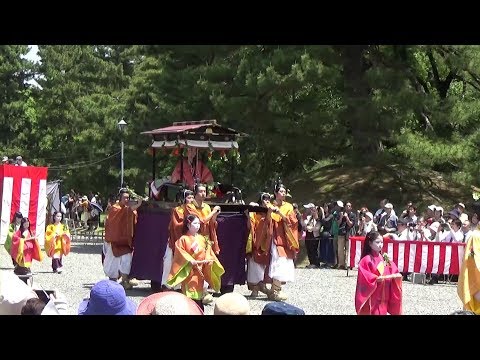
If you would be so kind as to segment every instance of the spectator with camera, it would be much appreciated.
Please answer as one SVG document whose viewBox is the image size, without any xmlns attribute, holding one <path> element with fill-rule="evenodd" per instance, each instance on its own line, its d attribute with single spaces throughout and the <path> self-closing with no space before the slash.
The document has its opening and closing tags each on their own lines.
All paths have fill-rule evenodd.
<svg viewBox="0 0 480 360">
<path fill-rule="evenodd" d="M 388 233 L 393 233 L 397 231 L 397 224 L 398 218 L 393 210 L 393 205 L 390 203 L 386 203 L 384 209 L 385 207 L 385 213 L 383 214 L 382 215 L 378 224 L 378 231 L 383 235 L 387 234 Z"/>
<path fill-rule="evenodd" d="M 443 219 L 444 211 L 443 207 L 439 206 L 436 206 L 435 208 L 433 222 L 437 222 L 441 224 L 446 222 L 444 218 Z"/>
<path fill-rule="evenodd" d="M 380 220 L 385 213 L 386 212 L 385 205 L 389 203 L 389 201 L 388 199 L 384 199 L 380 201 L 380 207 L 374 214 L 374 219 L 375 224 L 379 225 Z M 393 212 L 394 214 L 396 213 L 394 212 Z"/>
<path fill-rule="evenodd" d="M 396 233 L 392 233 L 388 236 L 394 240 L 401 241 L 409 241 L 416 240 L 417 236 L 415 226 L 417 225 L 413 223 L 409 223 L 407 219 L 405 218 L 400 218 L 397 222 L 397 229 Z"/>
<path fill-rule="evenodd" d="M 407 220 L 408 223 L 412 223 L 416 225 L 417 221 L 417 217 L 416 213 L 417 209 L 413 204 L 409 203 L 407 210 L 402 213 L 401 217 Z"/>
<path fill-rule="evenodd" d="M 359 217 L 360 219 L 357 234 L 360 236 L 365 236 L 371 231 L 377 231 L 377 226 L 373 221 L 373 217 L 374 217 L 372 213 L 368 211 L 364 213 L 360 210 Z"/>
<path fill-rule="evenodd" d="M 313 268 L 317 268 L 320 266 L 320 262 L 318 254 L 318 248 L 320 236 L 321 228 L 321 218 L 318 211 L 317 207 L 312 203 L 304 205 L 306 217 L 302 220 L 303 230 L 304 228 L 306 233 L 305 238 L 305 244 L 307 251 L 308 258 L 310 264 L 306 268 L 310 269 Z"/>
<path fill-rule="evenodd" d="M 452 234 L 452 230 L 449 223 L 448 222 L 444 222 L 439 224 L 438 229 L 435 236 L 435 240 L 433 241 L 442 242 L 452 242 L 453 237 Z"/>
<path fill-rule="evenodd" d="M 335 253 L 333 243 L 333 227 L 334 217 L 333 213 L 336 207 L 336 203 L 324 203 L 322 214 L 325 214 L 321 220 L 322 231 L 321 233 L 319 246 L 318 250 L 319 254 L 319 261 L 324 264 L 320 267 L 335 267 Z"/>
<path fill-rule="evenodd" d="M 337 254 L 338 264 L 338 269 L 346 269 L 345 265 L 347 237 L 355 235 L 356 213 L 352 210 L 352 206 L 351 202 L 346 202 L 345 208 L 339 209 L 338 226 Z"/>
<path fill-rule="evenodd" d="M 421 241 L 432 241 L 432 233 L 429 228 L 427 220 L 422 216 L 417 219 L 417 223 L 415 228 L 416 230 L 416 240 Z"/>
</svg>

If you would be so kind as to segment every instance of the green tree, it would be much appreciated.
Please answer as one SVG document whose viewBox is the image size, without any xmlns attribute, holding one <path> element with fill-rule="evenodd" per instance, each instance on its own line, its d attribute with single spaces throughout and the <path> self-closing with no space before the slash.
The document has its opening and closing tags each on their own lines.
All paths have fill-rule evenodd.
<svg viewBox="0 0 480 360">
<path fill-rule="evenodd" d="M 20 154 L 28 161 L 30 154 L 27 154 L 27 149 L 33 148 L 35 141 L 33 134 L 35 127 L 36 116 L 34 108 L 34 100 L 33 96 L 34 90 L 28 82 L 33 78 L 34 63 L 24 58 L 28 51 L 28 46 L 18 45 L 2 45 L 0 48 L 0 141 L 2 149 L 2 155 L 13 157 Z"/>
</svg>

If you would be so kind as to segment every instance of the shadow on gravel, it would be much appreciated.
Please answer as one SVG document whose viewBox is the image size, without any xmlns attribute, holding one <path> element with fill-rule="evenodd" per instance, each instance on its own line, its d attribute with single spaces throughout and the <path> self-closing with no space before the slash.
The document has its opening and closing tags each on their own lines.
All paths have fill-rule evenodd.
<svg viewBox="0 0 480 360">
<path fill-rule="evenodd" d="M 94 283 L 84 283 L 86 284 L 82 284 L 83 288 L 90 289 L 96 284 Z"/>
<path fill-rule="evenodd" d="M 128 290 L 126 290 L 126 292 L 127 296 L 138 297 L 145 297 L 150 295 L 154 293 L 149 286 L 148 287 L 136 288 Z"/>
<path fill-rule="evenodd" d="M 272 300 L 269 300 L 268 297 L 257 297 L 253 298 L 249 296 L 244 296 L 248 299 L 246 300 L 253 300 L 267 302 L 272 302 Z"/>
<path fill-rule="evenodd" d="M 81 254 L 99 254 L 99 256 L 102 252 L 102 246 L 103 245 L 100 244 L 96 245 L 72 245 L 70 250 L 72 253 Z"/>
</svg>

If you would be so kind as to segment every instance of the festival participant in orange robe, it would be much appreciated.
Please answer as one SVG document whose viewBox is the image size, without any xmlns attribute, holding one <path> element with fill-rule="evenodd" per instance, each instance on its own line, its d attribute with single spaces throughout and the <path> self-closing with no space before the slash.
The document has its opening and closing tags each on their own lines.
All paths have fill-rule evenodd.
<svg viewBox="0 0 480 360">
<path fill-rule="evenodd" d="M 172 287 L 181 283 L 182 293 L 196 302 L 203 310 L 204 282 L 206 282 L 216 291 L 220 291 L 221 281 L 221 276 L 225 271 L 223 267 L 218 260 L 210 244 L 205 237 L 198 233 L 200 228 L 200 223 L 199 218 L 191 214 L 186 216 L 184 223 L 183 234 L 175 243 L 175 249 L 174 258 L 167 284 Z"/>
<path fill-rule="evenodd" d="M 268 273 L 268 277 L 272 280 L 272 286 L 268 296 L 269 300 L 280 301 L 286 300 L 287 296 L 281 292 L 282 284 L 294 281 L 295 272 L 294 259 L 299 250 L 298 235 L 298 221 L 295 212 L 291 203 L 285 201 L 287 194 L 287 190 L 284 184 L 277 182 L 274 192 L 275 198 L 272 204 L 268 205 L 268 210 L 265 222 L 266 229 L 260 240 L 265 244 L 263 248 L 268 249 L 271 255 Z"/>
<path fill-rule="evenodd" d="M 217 231 L 217 222 L 216 220 L 217 216 L 220 212 L 220 207 L 216 205 L 212 211 L 210 207 L 207 203 L 203 203 L 206 197 L 206 186 L 202 184 L 197 184 L 194 189 L 194 200 L 192 203 L 185 207 L 185 214 L 192 214 L 199 218 L 201 226 L 199 232 L 209 243 L 213 251 L 217 255 L 221 252 L 218 244 Z M 203 304 L 211 304 L 214 300 L 212 295 L 208 293 L 207 289 L 209 285 L 205 283 Z"/>
<path fill-rule="evenodd" d="M 266 220 L 266 213 L 249 213 L 250 223 L 250 228 L 249 237 L 247 243 L 247 286 L 252 292 L 250 297 L 257 297 L 259 291 L 260 291 L 267 295 L 270 293 L 264 282 L 266 271 L 270 261 L 270 249 L 265 246 L 267 246 L 266 241 L 261 240 L 267 238 L 265 232 L 267 228 L 264 224 Z M 266 193 L 261 193 L 259 202 L 265 207 L 270 206 L 270 194 Z M 255 203 L 249 204 L 259 206 Z"/>
<path fill-rule="evenodd" d="M 107 215 L 105 226 L 105 257 L 103 266 L 105 274 L 112 280 L 116 281 L 121 275 L 122 281 L 122 286 L 126 289 L 130 289 L 137 283 L 128 277 L 131 269 L 133 246 L 133 238 L 137 217 L 136 209 L 141 205 L 142 199 L 136 204 L 129 205 L 130 196 L 127 189 L 120 190 L 120 200 L 112 206 Z"/>
<path fill-rule="evenodd" d="M 30 230 L 30 224 L 29 219 L 24 217 L 21 221 L 19 230 L 13 234 L 12 240 L 11 257 L 17 262 L 14 271 L 15 275 L 24 275 L 31 274 L 31 270 L 30 270 L 33 260 L 42 261 L 43 256 L 38 239 L 33 231 Z"/>
<path fill-rule="evenodd" d="M 358 266 L 358 273 L 355 297 L 355 304 L 357 315 L 386 315 L 387 313 L 393 315 L 401 315 L 402 311 L 402 276 L 398 271 L 396 264 L 388 258 L 386 254 L 381 254 L 383 243 L 383 237 L 377 231 L 371 231 L 366 236 L 360 262 Z"/>
<path fill-rule="evenodd" d="M 175 247 L 175 243 L 182 235 L 184 219 L 186 211 L 185 209 L 188 205 L 193 203 L 194 199 L 194 195 L 193 191 L 189 190 L 185 190 L 183 195 L 184 202 L 182 205 L 175 207 L 172 211 L 171 219 L 168 227 L 169 235 L 168 241 L 163 261 L 162 287 L 163 286 L 167 288 L 169 287 L 166 285 L 171 268 Z"/>
<path fill-rule="evenodd" d="M 212 244 L 212 248 L 216 255 L 220 254 L 220 249 L 218 244 L 217 233 L 216 234 L 217 224 L 216 219 L 221 210 L 219 206 L 215 206 L 213 211 L 207 203 L 203 203 L 206 197 L 206 186 L 202 184 L 198 184 L 194 190 L 194 201 L 190 205 L 185 207 L 186 214 L 193 214 L 199 218 L 201 225 L 199 233 L 205 237 Z"/>
<path fill-rule="evenodd" d="M 47 255 L 52 258 L 52 269 L 54 273 L 61 273 L 63 270 L 63 265 L 62 260 L 64 256 L 68 255 L 70 251 L 71 241 L 70 233 L 66 225 L 62 223 L 63 217 L 63 213 L 57 210 L 53 215 L 53 219 L 54 223 L 47 226 L 45 236 L 45 251 Z"/>
<path fill-rule="evenodd" d="M 196 148 L 188 148 L 187 157 L 182 160 L 178 162 L 171 176 L 171 182 L 174 183 L 181 181 L 186 184 L 189 189 L 193 189 L 197 178 L 200 183 L 208 184 L 213 182 L 213 176 L 211 172 L 205 164 L 200 160 L 196 159 Z M 183 161 L 183 180 L 181 174 L 182 166 L 182 161 Z"/>
</svg>

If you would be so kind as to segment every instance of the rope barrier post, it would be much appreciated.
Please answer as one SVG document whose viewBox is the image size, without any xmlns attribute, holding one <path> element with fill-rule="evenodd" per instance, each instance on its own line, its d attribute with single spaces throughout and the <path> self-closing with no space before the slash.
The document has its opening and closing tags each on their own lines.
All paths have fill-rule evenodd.
<svg viewBox="0 0 480 360">
<path fill-rule="evenodd" d="M 350 247 L 350 236 L 346 236 L 346 265 L 345 263 L 346 271 L 346 277 L 350 276 L 349 275 L 349 269 Z"/>
</svg>

